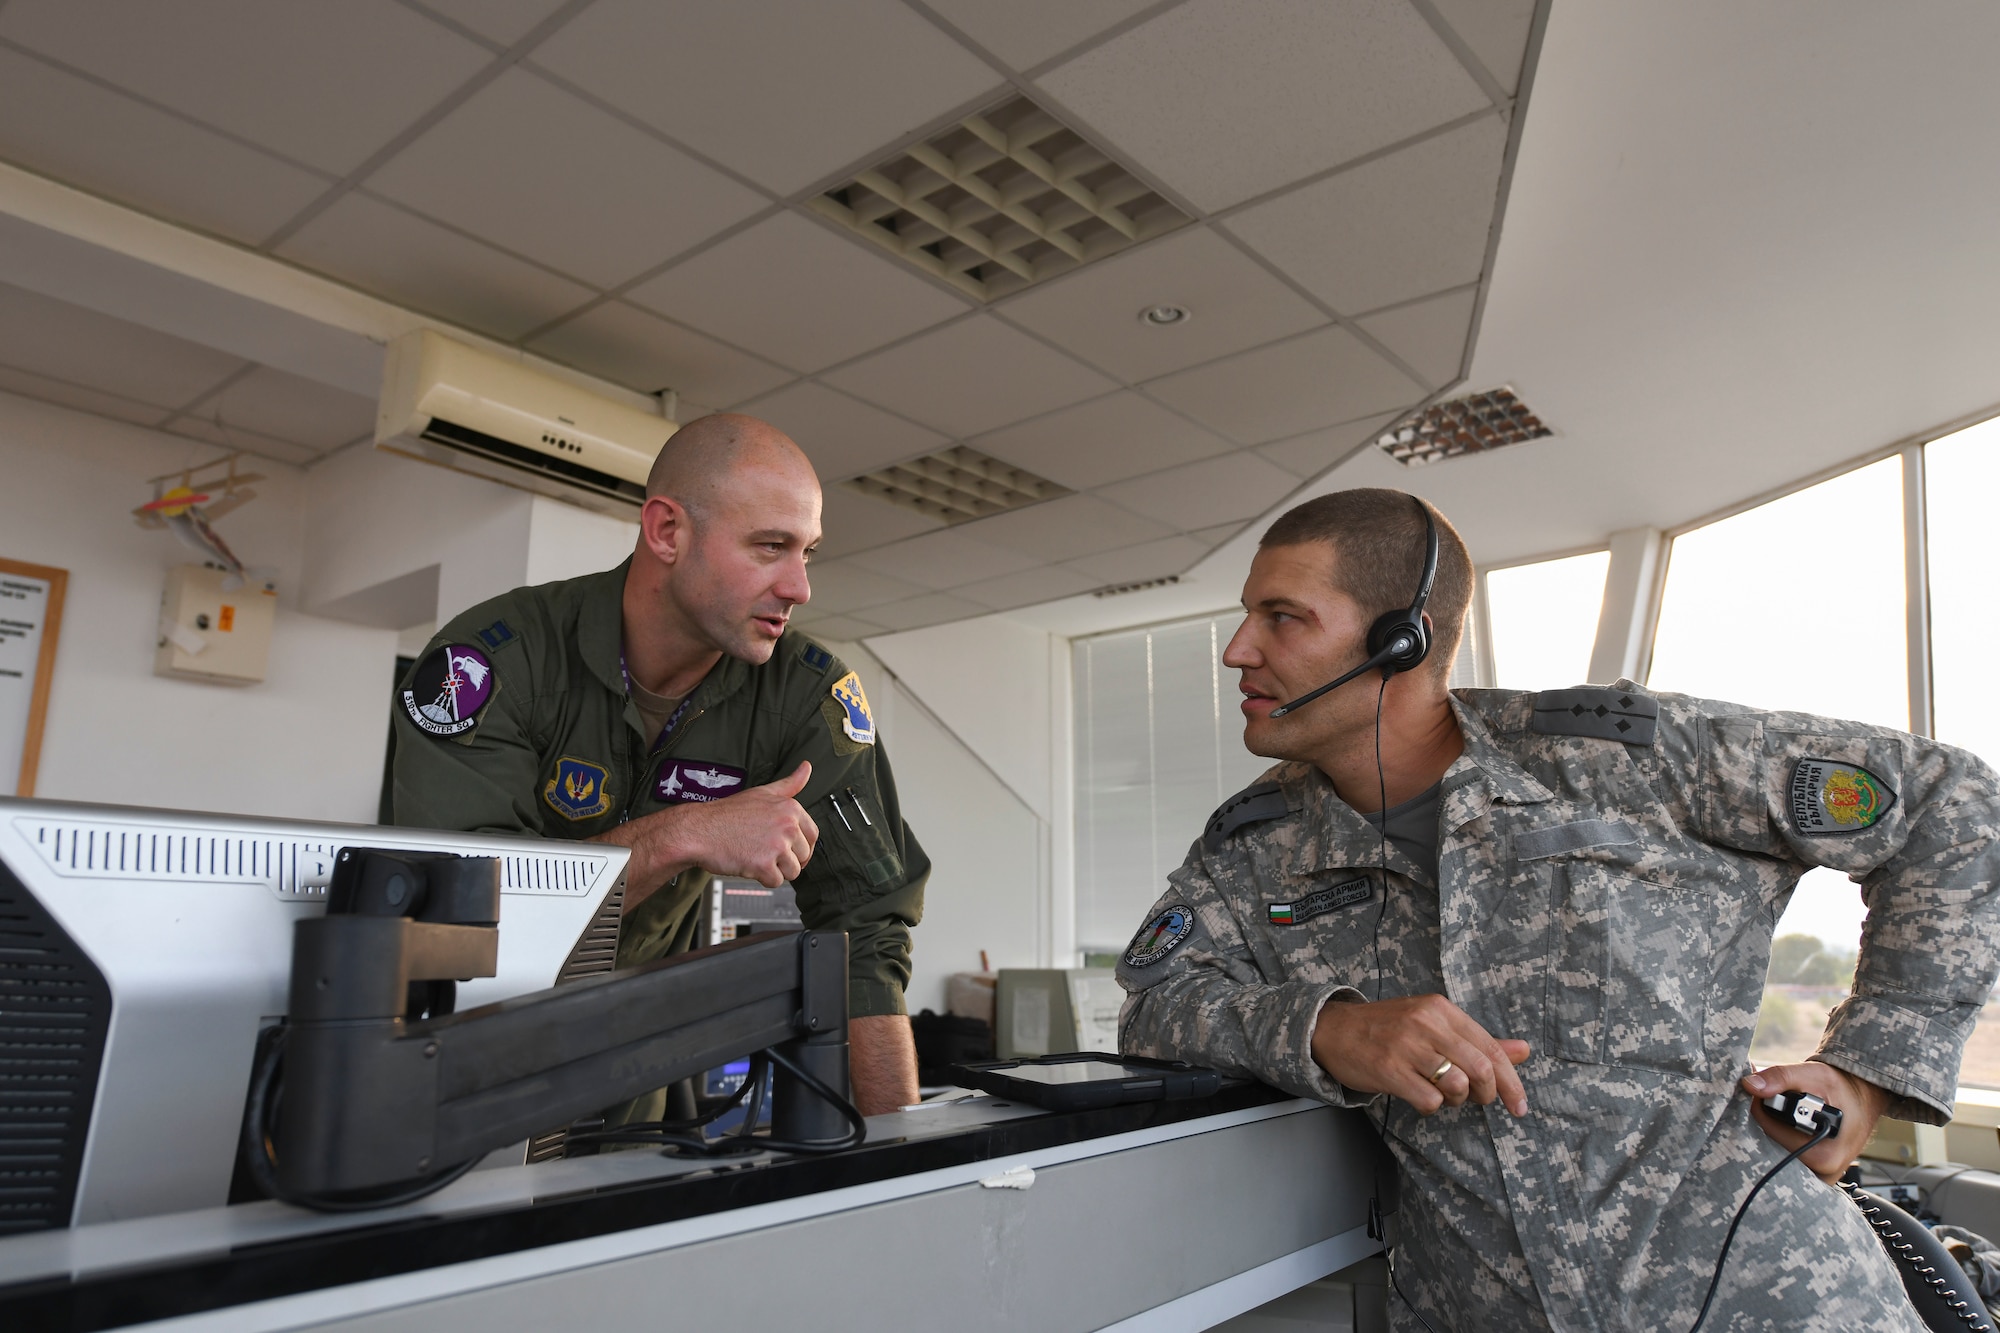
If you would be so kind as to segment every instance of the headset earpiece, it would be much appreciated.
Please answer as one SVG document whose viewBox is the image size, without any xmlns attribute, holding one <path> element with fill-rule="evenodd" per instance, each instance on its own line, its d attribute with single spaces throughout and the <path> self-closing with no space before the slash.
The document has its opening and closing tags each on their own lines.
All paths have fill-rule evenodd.
<svg viewBox="0 0 2000 1333">
<path fill-rule="evenodd" d="M 1408 671 L 1425 661 L 1430 649 L 1430 636 L 1427 624 L 1421 612 L 1413 619 L 1407 607 L 1386 612 L 1374 622 L 1369 631 L 1367 642 L 1370 659 L 1382 657 L 1381 668 L 1387 676 Z"/>
</svg>

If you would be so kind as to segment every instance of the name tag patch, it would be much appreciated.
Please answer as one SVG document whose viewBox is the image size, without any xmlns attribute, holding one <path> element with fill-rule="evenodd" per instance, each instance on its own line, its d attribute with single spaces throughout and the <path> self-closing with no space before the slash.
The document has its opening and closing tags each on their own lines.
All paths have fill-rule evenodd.
<svg viewBox="0 0 2000 1333">
<path fill-rule="evenodd" d="M 1273 925 L 1300 925 L 1318 916 L 1370 900 L 1373 896 L 1373 882 L 1366 878 L 1358 878 L 1320 889 L 1291 902 L 1267 902 L 1267 921 Z"/>
<path fill-rule="evenodd" d="M 1806 758 L 1795 763 L 1789 784 L 1788 801 L 1791 818 L 1797 832 L 1806 836 L 1821 836 L 1862 831 L 1878 822 L 1894 805 L 1898 796 L 1887 783 L 1863 767 L 1828 759 Z"/>
<path fill-rule="evenodd" d="M 711 802 L 732 795 L 742 788 L 746 777 L 745 769 L 702 761 L 670 760 L 661 765 L 655 777 L 655 796 L 657 800 L 687 803 Z"/>
</svg>

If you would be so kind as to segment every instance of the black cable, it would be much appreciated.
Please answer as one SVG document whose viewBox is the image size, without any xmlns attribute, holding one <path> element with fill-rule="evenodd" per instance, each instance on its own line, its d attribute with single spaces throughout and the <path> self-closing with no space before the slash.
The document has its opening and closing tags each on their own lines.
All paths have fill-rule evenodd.
<svg viewBox="0 0 2000 1333">
<path fill-rule="evenodd" d="M 734 1092 L 720 1104 L 692 1119 L 669 1121 L 638 1121 L 595 1129 L 573 1129 L 566 1134 L 566 1142 L 600 1142 L 611 1136 L 650 1134 L 681 1134 L 702 1129 L 725 1116 L 753 1095 L 753 1083 L 756 1102 L 761 1103 L 762 1054 L 752 1055 L 748 1075 Z M 748 1121 L 753 1124 L 758 1112 L 753 1108 Z M 617 1141 L 640 1141 L 636 1138 L 624 1138 Z"/>
<path fill-rule="evenodd" d="M 1747 1210 L 1758 1194 L 1782 1169 L 1834 1134 L 1838 1126 L 1838 1120 L 1823 1116 L 1817 1122 L 1812 1136 L 1766 1172 L 1739 1207 L 1729 1227 L 1702 1305 L 1689 1333 L 1697 1333 L 1706 1318 L 1718 1289 L 1725 1262 L 1734 1238 Z"/>
<path fill-rule="evenodd" d="M 444 1188 L 467 1174 L 480 1160 L 478 1155 L 415 1182 L 377 1190 L 345 1192 L 333 1196 L 288 1192 L 278 1180 L 273 1132 L 281 1095 L 277 1080 L 288 1031 L 281 1026 L 270 1041 L 252 1074 L 241 1150 L 253 1182 L 269 1197 L 297 1206 L 324 1213 L 347 1213 L 394 1207 L 413 1202 Z"/>
<path fill-rule="evenodd" d="M 1380 849 L 1379 857 L 1382 885 L 1382 899 L 1373 928 L 1373 955 L 1375 974 L 1375 1001 L 1382 999 L 1383 978 L 1380 959 L 1380 929 L 1386 914 L 1389 895 L 1387 856 L 1388 852 L 1386 780 L 1382 757 L 1382 726 L 1383 704 L 1389 677 L 1386 673 L 1379 688 L 1375 724 L 1375 757 L 1378 774 L 1379 825 Z"/>
<path fill-rule="evenodd" d="M 866 1138 L 866 1121 L 847 1098 L 774 1047 L 758 1053 L 757 1059 L 767 1060 L 791 1074 L 813 1092 L 840 1110 L 850 1129 L 838 1139 L 822 1141 L 795 1141 L 756 1135 L 752 1132 L 728 1135 L 716 1140 L 636 1126 L 586 1132 L 575 1137 L 592 1142 L 628 1142 L 657 1146 L 699 1157 L 716 1157 L 770 1151 L 802 1155 L 820 1155 L 843 1151 L 860 1145 Z M 754 1080 L 761 1097 L 762 1078 Z"/>
</svg>

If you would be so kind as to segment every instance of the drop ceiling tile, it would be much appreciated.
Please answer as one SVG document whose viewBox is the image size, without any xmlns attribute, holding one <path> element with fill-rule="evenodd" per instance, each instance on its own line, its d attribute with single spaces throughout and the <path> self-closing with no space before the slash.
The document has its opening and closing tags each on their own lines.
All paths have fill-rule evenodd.
<svg viewBox="0 0 2000 1333">
<path fill-rule="evenodd" d="M 1122 390 L 973 440 L 975 448 L 1076 490 L 1086 490 L 1110 482 L 1229 451 L 1229 442 L 1137 393 Z"/>
<path fill-rule="evenodd" d="M 771 394 L 742 404 L 740 411 L 770 422 L 791 437 L 806 453 L 823 483 L 828 484 L 938 449 L 948 443 L 945 437 L 815 382 L 800 381 Z"/>
<path fill-rule="evenodd" d="M 323 191 L 330 181 L 9 50 L 0 49 L 0 158 L 150 214 L 245 243 L 259 242 Z"/>
<path fill-rule="evenodd" d="M 1241 452 L 1102 487 L 1097 493 L 1121 506 L 1155 518 L 1176 528 L 1191 530 L 1231 520 L 1247 519 L 1263 512 L 1299 485 L 1299 478 L 1248 452 Z"/>
<path fill-rule="evenodd" d="M 0 365 L 174 410 L 202 395 L 247 364 L 243 360 L 203 346 L 10 285 L 0 284 Z"/>
<path fill-rule="evenodd" d="M 1421 399 L 1424 389 L 1342 327 L 1333 327 L 1151 382 L 1146 388 L 1155 396 L 1224 435 L 1246 444 L 1265 443 L 1324 425 L 1407 405 Z"/>
<path fill-rule="evenodd" d="M 1091 495 L 1071 495 L 961 525 L 960 530 L 976 540 L 1017 550 L 1043 561 L 1054 562 L 1170 535 L 1172 531 L 1158 522 L 1130 513 Z"/>
<path fill-rule="evenodd" d="M 1136 382 L 1269 342 L 1328 322 L 1324 314 L 1223 238 L 1205 228 L 1192 228 L 1037 287 L 1000 307 L 1005 318 L 1022 325 L 1124 381 Z M 1163 327 L 1143 323 L 1139 312 L 1161 304 L 1180 305 L 1192 314 L 1183 324 Z"/>
<path fill-rule="evenodd" d="M 1488 105 L 1482 91 L 1426 22 L 1403 0 L 1242 0 L 1236 4 L 1210 1 L 1177 7 L 1060 66 L 1036 81 L 1130 157 L 1207 211 L 1219 209 L 1361 156 Z"/>
<path fill-rule="evenodd" d="M 999 93 L 1000 76 L 964 48 L 897 0 L 850 0 L 834 6 L 818 0 L 670 0 L 599 0 L 536 51 L 534 61 L 714 159 L 726 163 L 779 194 L 791 194 L 989 90 Z"/>
<path fill-rule="evenodd" d="M 370 190 L 549 266 L 605 288 L 619 284 L 766 206 L 767 200 L 715 170 L 531 74 L 516 69 L 488 85 L 368 178 Z"/>
<path fill-rule="evenodd" d="M 1055 601 L 1090 591 L 1100 585 L 1100 581 L 1076 571 L 1055 566 L 1046 566 L 953 589 L 953 595 L 968 599 L 994 611 L 1008 610 Z"/>
<path fill-rule="evenodd" d="M 16 369 L 0 363 L 0 391 L 142 426 L 154 426 L 169 414 L 166 409 L 88 387 Z"/>
<path fill-rule="evenodd" d="M 431 313 L 508 342 L 591 299 L 592 291 L 358 192 L 343 197 L 277 248 L 279 255 L 412 308 Z"/>
<path fill-rule="evenodd" d="M 844 614 L 886 602 L 924 594 L 925 588 L 880 574 L 850 560 L 814 561 L 808 570 L 812 595 L 807 604 L 817 614 Z"/>
<path fill-rule="evenodd" d="M 286 464 L 303 465 L 321 456 L 319 451 L 294 443 L 200 417 L 182 416 L 171 420 L 160 428 L 167 433 L 203 442 L 225 450 L 245 452 Z M 248 563 L 260 563 L 254 552 L 244 552 L 243 557 Z"/>
<path fill-rule="evenodd" d="M 1537 0 L 1431 0 L 1434 7 L 1470 49 L 1509 97 L 1517 92 Z"/>
<path fill-rule="evenodd" d="M 958 438 L 978 434 L 1099 394 L 1115 387 L 1111 381 L 1023 333 L 980 313 L 823 376 L 827 382 Z"/>
<path fill-rule="evenodd" d="M 872 571 L 931 589 L 944 589 L 1016 572 L 1040 564 L 1035 558 L 1004 547 L 984 543 L 949 529 L 907 539 L 852 556 L 853 562 Z"/>
<path fill-rule="evenodd" d="M 989 614 L 989 608 L 957 596 L 941 594 L 930 594 L 925 596 L 869 609 L 868 620 L 881 622 L 888 631 L 901 631 Z"/>
<path fill-rule="evenodd" d="M 1360 327 L 1412 367 L 1433 388 L 1439 388 L 1458 378 L 1464 350 L 1471 332 L 1477 288 L 1467 288 L 1407 305 L 1358 321 Z"/>
<path fill-rule="evenodd" d="M 1297 436 L 1257 448 L 1256 453 L 1305 480 L 1317 477 L 1347 458 L 1385 428 L 1399 416 L 1400 412 L 1390 412 Z"/>
<path fill-rule="evenodd" d="M 804 618 L 805 608 L 795 613 L 800 625 L 816 639 L 823 641 L 853 642 L 885 632 L 886 627 L 855 616 L 829 616 Z"/>
<path fill-rule="evenodd" d="M 966 312 L 968 303 L 857 243 L 799 215 L 784 212 L 759 223 L 630 290 L 626 298 L 803 372 L 814 372 Z"/>
<path fill-rule="evenodd" d="M 1241 522 L 1230 522 L 1198 530 L 1188 535 L 1212 549 L 1229 540 L 1245 529 L 1248 525 Z"/>
<path fill-rule="evenodd" d="M 1176 536 L 1066 562 L 1065 567 L 1096 580 L 1096 586 L 1137 582 L 1182 573 L 1208 553 L 1209 548 L 1191 537 Z"/>
<path fill-rule="evenodd" d="M 321 454 L 341 447 L 373 431 L 376 405 L 372 400 L 267 367 L 261 367 L 189 408 L 190 415 L 297 444 Z"/>
<path fill-rule="evenodd" d="M 512 45 L 560 7 L 564 0 L 425 0 L 426 7 L 438 12 L 489 39 L 503 45 Z"/>
<path fill-rule="evenodd" d="M 492 58 L 484 48 L 389 0 L 345 0 L 338 5 L 260 0 L 179 0 L 172 4 L 132 4 L 119 0 L 15 0 L 0 11 L 0 35 L 210 124 L 336 175 L 345 175 Z"/>
<path fill-rule="evenodd" d="M 1344 313 L 1356 314 L 1476 281 L 1481 275 L 1489 231 L 1494 219 L 1507 130 L 1497 117 L 1489 117 L 1231 216 L 1226 226 L 1314 294 Z"/>
<path fill-rule="evenodd" d="M 792 378 L 791 373 L 621 302 L 607 302 L 533 340 L 529 346 L 575 367 L 649 394 L 672 388 L 704 401 L 730 404 L 767 392 Z"/>
<path fill-rule="evenodd" d="M 830 559 L 877 547 L 908 537 L 944 529 L 942 521 L 850 490 L 836 484 L 824 486 L 822 496 L 822 540 L 818 550 L 822 559 Z"/>
<path fill-rule="evenodd" d="M 1010 0 L 1006 5 L 995 5 L 989 0 L 929 0 L 929 7 L 1012 68 L 1022 71 L 1076 46 L 1148 7 L 1157 0 L 1094 0 L 1086 5 L 1070 0 Z"/>
</svg>

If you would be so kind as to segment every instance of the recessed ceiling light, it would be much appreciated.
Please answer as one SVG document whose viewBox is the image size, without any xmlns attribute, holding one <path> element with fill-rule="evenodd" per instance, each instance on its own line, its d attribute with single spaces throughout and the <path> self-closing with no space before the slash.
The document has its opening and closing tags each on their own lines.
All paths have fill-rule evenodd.
<svg viewBox="0 0 2000 1333">
<path fill-rule="evenodd" d="M 1141 323 L 1151 327 L 1169 327 L 1186 323 L 1191 317 L 1191 312 L 1185 307 L 1169 304 L 1161 304 L 1147 307 L 1140 312 L 1138 317 Z"/>
</svg>

